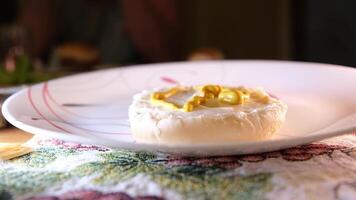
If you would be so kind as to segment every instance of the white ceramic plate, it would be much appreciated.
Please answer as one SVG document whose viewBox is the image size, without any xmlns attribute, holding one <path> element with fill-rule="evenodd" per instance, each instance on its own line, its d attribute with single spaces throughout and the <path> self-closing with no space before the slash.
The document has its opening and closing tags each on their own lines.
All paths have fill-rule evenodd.
<svg viewBox="0 0 356 200">
<path fill-rule="evenodd" d="M 253 153 L 271 151 L 308 143 L 326 138 L 356 131 L 356 69 L 324 64 L 297 62 L 260 61 L 218 61 L 216 62 L 194 62 L 168 63 L 126 67 L 99 71 L 66 77 L 35 85 L 19 92 L 7 99 L 3 107 L 3 113 L 7 120 L 15 126 L 31 133 L 77 142 L 102 145 L 134 150 L 142 150 L 158 152 L 178 153 L 188 155 L 223 155 Z M 131 101 L 132 95 L 144 89 L 171 85 L 177 83 L 194 85 L 212 83 L 230 85 L 260 86 L 287 103 L 289 108 L 285 125 L 275 137 L 269 140 L 222 145 L 163 146 L 159 145 L 148 145 L 135 142 L 130 133 L 128 118 L 128 107 Z"/>
</svg>

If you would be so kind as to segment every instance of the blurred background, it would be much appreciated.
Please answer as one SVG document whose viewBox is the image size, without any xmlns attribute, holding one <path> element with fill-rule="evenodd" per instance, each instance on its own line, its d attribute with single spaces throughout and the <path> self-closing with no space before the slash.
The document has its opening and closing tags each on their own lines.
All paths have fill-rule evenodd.
<svg viewBox="0 0 356 200">
<path fill-rule="evenodd" d="M 228 0 L 218 1 L 196 0 L 10 0 L 0 2 L 0 87 L 40 81 L 72 73 L 123 65 L 188 60 L 223 59 L 269 59 L 309 61 L 356 66 L 356 12 L 353 11 L 356 6 L 356 1 L 346 0 L 340 3 L 330 0 L 271 0 L 267 1 L 249 0 Z"/>
</svg>

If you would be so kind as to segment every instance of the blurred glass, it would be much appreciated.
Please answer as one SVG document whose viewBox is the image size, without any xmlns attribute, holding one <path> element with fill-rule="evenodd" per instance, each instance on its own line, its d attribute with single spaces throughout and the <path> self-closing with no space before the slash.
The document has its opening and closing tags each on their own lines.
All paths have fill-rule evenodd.
<svg viewBox="0 0 356 200">
<path fill-rule="evenodd" d="M 0 84 L 4 86 L 5 85 L 20 84 L 27 82 L 27 78 L 30 68 L 30 62 L 29 57 L 26 52 L 27 52 L 29 45 L 29 35 L 25 28 L 19 25 L 13 24 L 8 25 L 4 25 L 0 27 L 0 80 Z"/>
<path fill-rule="evenodd" d="M 4 25 L 0 26 L 0 60 L 5 60 L 9 53 L 24 53 L 18 51 L 27 51 L 29 46 L 29 35 L 25 28 L 22 26 L 15 24 L 11 24 L 9 25 Z M 11 52 L 11 51 L 15 51 L 16 52 Z"/>
<path fill-rule="evenodd" d="M 17 24 L 12 24 L 10 25 L 4 25 L 0 27 L 0 87 L 4 87 L 27 84 L 32 83 L 38 82 L 46 80 L 53 78 L 58 75 L 44 70 L 43 66 L 42 61 L 37 58 L 32 57 L 29 52 L 30 52 L 31 42 L 31 36 L 27 30 L 24 27 Z"/>
</svg>

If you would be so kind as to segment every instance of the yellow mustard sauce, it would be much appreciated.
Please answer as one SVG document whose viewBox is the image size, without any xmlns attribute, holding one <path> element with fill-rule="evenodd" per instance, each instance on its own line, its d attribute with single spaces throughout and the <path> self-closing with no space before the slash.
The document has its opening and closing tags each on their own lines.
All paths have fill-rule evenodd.
<svg viewBox="0 0 356 200">
<path fill-rule="evenodd" d="M 243 104 L 252 99 L 257 102 L 264 103 L 269 103 L 269 96 L 263 93 L 258 91 L 254 91 L 241 87 L 236 88 L 230 87 L 225 87 L 217 85 L 205 85 L 203 86 L 198 86 L 194 88 L 196 91 L 200 91 L 202 95 L 195 95 L 187 101 L 182 105 L 178 105 L 174 103 L 166 101 L 167 99 L 173 96 L 183 92 L 187 92 L 187 88 L 177 86 L 166 91 L 161 91 L 152 93 L 150 99 L 152 104 L 157 105 L 161 105 L 174 110 L 180 110 L 186 112 L 191 112 L 196 108 L 200 106 L 211 107 L 223 107 Z"/>
</svg>

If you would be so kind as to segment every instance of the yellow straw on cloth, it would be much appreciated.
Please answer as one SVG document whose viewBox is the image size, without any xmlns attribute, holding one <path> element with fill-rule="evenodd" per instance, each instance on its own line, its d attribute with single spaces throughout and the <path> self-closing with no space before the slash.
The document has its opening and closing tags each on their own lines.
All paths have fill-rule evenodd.
<svg viewBox="0 0 356 200">
<path fill-rule="evenodd" d="M 32 152 L 32 149 L 28 147 L 24 146 L 20 143 L 0 143 L 0 160 L 9 160 L 26 154 Z"/>
</svg>

